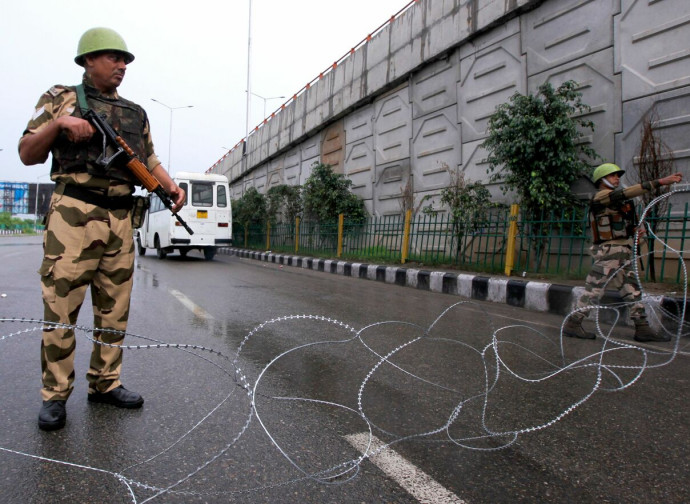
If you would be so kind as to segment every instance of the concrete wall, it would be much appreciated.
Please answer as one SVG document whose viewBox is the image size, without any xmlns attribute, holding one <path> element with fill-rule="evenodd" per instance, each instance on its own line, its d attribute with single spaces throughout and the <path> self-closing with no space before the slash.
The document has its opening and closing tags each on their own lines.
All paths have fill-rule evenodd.
<svg viewBox="0 0 690 504">
<path fill-rule="evenodd" d="M 328 163 L 353 181 L 354 192 L 364 198 L 370 214 L 383 215 L 400 213 L 402 191 L 409 182 L 417 203 L 427 194 L 438 208 L 437 194 L 450 182 L 449 169 L 462 171 L 469 180 L 487 180 L 486 152 L 481 147 L 491 113 L 514 93 L 534 92 L 545 80 L 557 85 L 571 78 L 579 83 L 584 102 L 593 107 L 587 118 L 595 123 L 595 134 L 582 138 L 607 160 L 631 169 L 638 148 L 642 118 L 654 107 L 658 117 L 655 128 L 674 156 L 678 170 L 690 176 L 690 0 L 419 0 L 338 65 L 293 98 L 283 109 L 249 136 L 245 156 L 240 144 L 208 171 L 228 175 L 233 199 L 252 185 L 262 192 L 277 184 L 303 184 L 314 162 Z M 503 198 L 497 186 L 489 187 L 497 199 Z"/>
</svg>

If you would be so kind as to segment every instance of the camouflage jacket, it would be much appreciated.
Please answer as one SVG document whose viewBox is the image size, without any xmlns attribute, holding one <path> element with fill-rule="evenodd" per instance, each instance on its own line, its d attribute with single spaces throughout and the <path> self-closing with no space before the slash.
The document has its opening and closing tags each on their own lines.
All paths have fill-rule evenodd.
<svg viewBox="0 0 690 504">
<path fill-rule="evenodd" d="M 51 177 L 53 181 L 107 190 L 108 196 L 118 196 L 132 193 L 135 180 L 125 166 L 115 163 L 106 170 L 95 162 L 102 152 L 102 136 L 97 131 L 88 143 L 76 144 L 69 141 L 64 133 L 60 134 L 51 148 L 52 158 Z M 89 107 L 98 113 L 105 113 L 108 121 L 133 149 L 139 158 L 146 164 L 149 171 L 153 170 L 160 162 L 155 154 L 148 121 L 145 111 L 140 106 L 122 98 L 115 92 L 110 95 L 104 95 L 94 88 L 89 77 L 84 73 L 83 82 Z M 75 86 L 56 85 L 42 95 L 36 106 L 35 112 L 28 124 L 22 137 L 39 131 L 57 118 L 67 115 L 81 117 L 81 112 L 78 106 Z"/>
<path fill-rule="evenodd" d="M 653 180 L 627 187 L 619 187 L 615 189 L 602 189 L 595 194 L 590 205 L 590 221 L 592 228 L 594 243 L 605 243 L 624 245 L 630 245 L 630 239 L 634 233 L 637 222 L 632 199 L 661 186 L 657 180 Z"/>
</svg>

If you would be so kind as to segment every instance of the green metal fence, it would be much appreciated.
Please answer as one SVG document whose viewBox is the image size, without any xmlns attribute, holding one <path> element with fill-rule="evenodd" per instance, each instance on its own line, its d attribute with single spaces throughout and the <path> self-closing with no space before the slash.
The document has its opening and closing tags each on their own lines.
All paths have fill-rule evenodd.
<svg viewBox="0 0 690 504">
<path fill-rule="evenodd" d="M 503 272 L 505 265 L 509 222 L 509 208 L 495 208 L 460 222 L 445 214 L 429 215 L 421 213 L 411 219 L 408 261 L 426 266 L 439 266 L 446 265 L 465 270 L 492 273 Z M 587 208 L 583 205 L 564 209 L 559 212 L 545 213 L 537 218 L 529 219 L 519 214 L 514 271 L 549 275 L 566 278 L 584 278 L 591 266 Z M 275 252 L 336 258 L 338 251 L 338 225 L 335 219 L 332 223 L 318 223 L 308 222 L 250 226 L 247 234 L 242 226 L 236 223 L 234 233 L 236 246 Z M 649 214 L 647 221 L 655 231 L 659 239 L 649 238 L 640 251 L 644 265 L 640 272 L 645 281 L 682 282 L 682 263 L 672 249 L 681 250 L 685 248 L 689 217 L 688 203 L 680 210 L 669 205 L 663 215 Z M 401 215 L 373 217 L 363 224 L 344 221 L 342 259 L 394 263 L 401 261 L 405 218 Z M 650 249 L 654 251 L 653 262 L 647 255 Z"/>
</svg>

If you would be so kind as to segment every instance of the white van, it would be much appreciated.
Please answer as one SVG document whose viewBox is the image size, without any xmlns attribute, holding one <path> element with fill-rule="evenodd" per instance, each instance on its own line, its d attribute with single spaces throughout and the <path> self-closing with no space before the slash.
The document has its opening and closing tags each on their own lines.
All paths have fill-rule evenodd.
<svg viewBox="0 0 690 504">
<path fill-rule="evenodd" d="M 136 238 L 139 255 L 144 255 L 148 248 L 155 249 L 159 259 L 164 259 L 169 253 L 177 249 L 183 257 L 192 249 L 199 249 L 207 260 L 212 260 L 218 247 L 232 245 L 232 214 L 227 176 L 186 172 L 178 172 L 174 177 L 175 182 L 186 192 L 186 199 L 183 206 L 178 213 L 194 232 L 191 236 L 167 208 L 156 194 L 148 194 L 150 205 L 141 228 L 138 229 Z"/>
</svg>

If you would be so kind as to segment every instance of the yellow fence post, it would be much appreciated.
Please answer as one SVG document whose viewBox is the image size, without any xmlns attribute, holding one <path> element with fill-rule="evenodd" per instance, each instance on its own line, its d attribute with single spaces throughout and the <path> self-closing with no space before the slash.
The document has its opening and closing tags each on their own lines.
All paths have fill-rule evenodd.
<svg viewBox="0 0 690 504">
<path fill-rule="evenodd" d="M 295 253 L 298 253 L 299 247 L 300 226 L 300 218 L 296 216 L 295 231 Z"/>
<path fill-rule="evenodd" d="M 270 249 L 270 232 L 271 228 L 270 221 L 267 222 L 266 237 L 266 250 L 269 251 Z"/>
<path fill-rule="evenodd" d="M 519 209 L 519 205 L 513 203 L 510 208 L 509 227 L 507 241 L 505 265 L 505 275 L 510 276 L 515 264 L 515 258 L 516 254 L 515 245 L 517 233 L 517 224 Z"/>
<path fill-rule="evenodd" d="M 408 209 L 405 214 L 404 228 L 402 248 L 401 253 L 401 264 L 405 264 L 408 257 L 409 251 L 409 244 L 410 234 L 411 220 L 412 210 Z"/>
<path fill-rule="evenodd" d="M 344 215 L 345 214 L 339 214 L 338 219 L 338 234 L 337 257 L 340 258 L 342 254 L 343 242 Z"/>
</svg>

